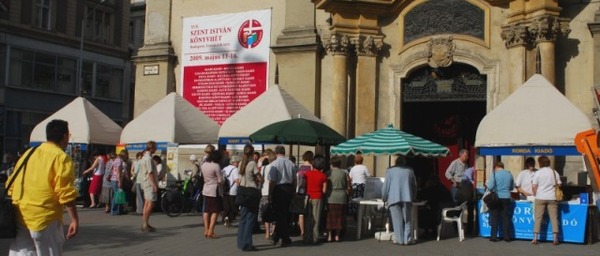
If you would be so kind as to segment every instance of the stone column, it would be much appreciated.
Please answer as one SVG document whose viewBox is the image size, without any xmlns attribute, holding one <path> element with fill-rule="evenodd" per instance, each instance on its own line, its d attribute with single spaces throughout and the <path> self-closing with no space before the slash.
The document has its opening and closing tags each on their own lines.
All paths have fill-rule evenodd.
<svg viewBox="0 0 600 256">
<path fill-rule="evenodd" d="M 529 41 L 527 27 L 522 24 L 511 24 L 503 27 L 501 37 L 505 41 L 505 45 L 508 51 L 510 61 L 509 70 L 509 92 L 501 92 L 501 95 L 508 95 L 513 92 L 522 84 L 527 80 L 527 69 L 526 65 L 527 51 L 527 45 Z"/>
<path fill-rule="evenodd" d="M 556 80 L 555 78 L 556 74 L 555 69 L 555 41 L 557 37 L 562 35 L 565 36 L 570 32 L 570 28 L 566 19 L 561 18 L 550 15 L 542 15 L 531 19 L 531 23 L 529 27 L 529 31 L 532 37 L 535 41 L 536 46 L 538 47 L 541 61 L 540 73 L 545 76 L 548 81 L 555 85 Z"/>
<path fill-rule="evenodd" d="M 308 1 L 285 0 L 285 26 L 281 33 L 277 38 L 276 44 L 271 47 L 277 59 L 276 63 L 279 72 L 278 81 L 279 85 L 302 104 L 303 106 L 312 111 L 315 115 L 319 116 L 321 109 L 319 102 L 320 88 L 320 71 L 321 45 L 316 31 L 315 22 L 315 12 L 314 5 Z"/>
<path fill-rule="evenodd" d="M 144 39 L 144 46 L 139 49 L 137 55 L 133 57 L 136 67 L 136 78 L 134 112 L 134 118 L 153 105 L 169 93 L 175 91 L 174 67 L 176 62 L 176 58 L 173 48 L 170 44 L 170 40 L 171 0 L 146 0 L 146 19 Z"/>
<path fill-rule="evenodd" d="M 594 21 L 587 24 L 589 29 L 592 34 L 592 37 L 594 41 L 594 49 L 591 54 L 594 54 L 594 64 L 593 62 L 594 68 L 594 85 L 600 84 L 600 10 L 598 10 L 594 16 Z"/>
<path fill-rule="evenodd" d="M 349 40 L 348 36 L 344 35 L 333 34 L 329 38 L 324 40 L 324 47 L 331 56 L 333 64 L 332 83 L 322 85 L 322 91 L 321 104 L 322 108 L 321 115 L 322 120 L 331 126 L 334 130 L 347 137 L 347 108 L 348 86 L 348 52 Z"/>
<path fill-rule="evenodd" d="M 357 52 L 356 81 L 355 116 L 355 135 L 358 136 L 369 132 L 373 132 L 376 128 L 377 113 L 376 108 L 377 104 L 376 97 L 378 83 L 377 79 L 378 69 L 378 54 L 383 44 L 382 39 L 371 36 L 360 36 L 352 41 Z M 364 157 L 364 164 L 371 170 L 373 175 L 378 176 L 385 175 L 377 172 L 375 162 L 373 157 Z"/>
<path fill-rule="evenodd" d="M 593 45 L 593 52 L 592 50 L 593 58 L 593 71 L 594 69 L 593 78 L 593 85 L 597 85 L 600 84 L 600 10 L 596 11 L 594 21 L 590 23 L 588 23 L 588 27 L 592 35 Z"/>
</svg>

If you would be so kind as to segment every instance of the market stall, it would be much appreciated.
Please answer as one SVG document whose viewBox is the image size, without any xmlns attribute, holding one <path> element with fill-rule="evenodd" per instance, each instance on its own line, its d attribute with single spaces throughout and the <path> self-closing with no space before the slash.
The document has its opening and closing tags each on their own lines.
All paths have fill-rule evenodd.
<svg viewBox="0 0 600 256">
<path fill-rule="evenodd" d="M 378 156 L 389 156 L 391 165 L 391 155 L 434 157 L 443 157 L 449 155 L 449 149 L 444 146 L 411 134 L 405 132 L 395 128 L 391 124 L 381 129 L 368 133 L 359 136 L 337 145 L 331 149 L 331 155 L 354 155 L 358 154 Z M 381 199 L 381 187 L 386 179 L 382 177 L 373 177 L 368 179 L 365 188 L 365 196 L 362 198 L 356 198 L 351 201 L 359 205 L 357 221 L 357 240 L 361 237 L 363 216 L 366 211 L 367 206 L 383 207 L 384 203 Z M 411 214 L 413 219 L 413 226 L 414 240 L 418 239 L 418 215 L 419 207 L 425 206 L 426 201 L 414 202 Z M 377 239 L 387 239 L 381 237 L 386 237 L 392 240 L 392 235 L 388 230 L 384 233 L 375 234 Z M 368 194 L 373 194 L 376 196 L 368 196 Z M 374 186 L 371 184 L 378 184 Z"/>
<path fill-rule="evenodd" d="M 535 74 L 493 110 L 484 117 L 477 130 L 475 146 L 481 156 L 531 156 L 542 155 L 557 156 L 580 155 L 574 144 L 574 137 L 578 132 L 592 127 L 589 118 L 563 95 L 548 81 L 541 75 Z M 587 218 L 587 204 L 575 204 L 575 202 L 561 202 L 561 241 L 583 243 Z M 515 239 L 531 239 L 533 235 L 533 217 L 532 201 L 517 201 L 515 205 L 513 219 Z M 487 213 L 479 213 L 479 221 L 480 235 L 489 236 L 490 230 Z M 546 222 L 543 226 L 540 240 L 551 239 L 552 235 Z"/>
<path fill-rule="evenodd" d="M 67 121 L 69 123 L 70 141 L 67 151 L 74 160 L 76 169 L 78 175 L 80 173 L 86 158 L 86 154 L 92 145 L 97 146 L 101 145 L 113 147 L 118 144 L 122 128 L 85 98 L 79 97 L 74 100 L 35 126 L 31 133 L 30 140 L 30 145 L 34 146 L 46 141 L 46 126 L 51 120 L 60 119 Z"/>
<path fill-rule="evenodd" d="M 299 117 L 310 120 L 320 122 L 320 119 L 313 114 L 284 90 L 277 85 L 271 85 L 268 90 L 231 116 L 223 123 L 218 133 L 219 141 L 219 145 L 238 144 L 245 144 L 250 142 L 249 135 L 270 124 Z"/>
<path fill-rule="evenodd" d="M 158 150 L 157 154 L 163 155 L 170 172 L 176 180 L 182 176 L 183 170 L 178 169 L 178 163 L 188 159 L 180 159 L 178 152 L 178 146 L 182 144 L 201 144 L 216 143 L 219 126 L 218 124 L 179 95 L 174 92 L 166 96 L 155 104 L 142 113 L 124 127 L 120 137 L 120 143 L 125 144 L 131 155 L 135 152 L 144 150 L 146 142 L 150 140 L 157 142 Z"/>
</svg>

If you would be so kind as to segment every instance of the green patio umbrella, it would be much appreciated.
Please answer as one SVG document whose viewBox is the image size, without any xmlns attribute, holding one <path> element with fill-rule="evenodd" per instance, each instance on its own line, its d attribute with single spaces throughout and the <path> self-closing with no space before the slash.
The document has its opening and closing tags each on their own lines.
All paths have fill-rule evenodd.
<svg viewBox="0 0 600 256">
<path fill-rule="evenodd" d="M 403 155 L 418 155 L 430 157 L 442 157 L 449 154 L 449 149 L 446 147 L 422 138 L 407 133 L 395 128 L 389 124 L 387 127 L 349 140 L 336 146 L 331 149 L 331 154 L 336 155 L 351 155 L 359 153 L 366 155 L 392 155 L 396 154 Z"/>
<path fill-rule="evenodd" d="M 262 128 L 250 135 L 251 141 L 259 143 L 289 144 L 308 145 L 312 146 L 317 145 L 327 146 L 336 145 L 347 140 L 347 139 L 334 130 L 323 123 L 301 118 L 293 118 L 268 125 Z"/>
</svg>

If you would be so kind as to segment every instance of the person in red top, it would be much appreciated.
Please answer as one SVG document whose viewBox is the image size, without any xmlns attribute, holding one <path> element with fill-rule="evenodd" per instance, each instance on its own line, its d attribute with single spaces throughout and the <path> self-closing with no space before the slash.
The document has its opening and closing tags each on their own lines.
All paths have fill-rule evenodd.
<svg viewBox="0 0 600 256">
<path fill-rule="evenodd" d="M 312 227 L 312 232 L 305 232 L 304 242 L 308 243 L 317 244 L 319 240 L 319 236 L 320 218 L 323 207 L 323 201 L 324 195 L 327 189 L 327 177 L 323 172 L 323 170 L 326 166 L 325 158 L 321 155 L 316 155 L 312 162 L 313 170 L 308 171 L 304 174 L 306 183 L 306 193 L 309 199 L 308 210 L 308 219 L 305 223 L 310 223 Z"/>
</svg>

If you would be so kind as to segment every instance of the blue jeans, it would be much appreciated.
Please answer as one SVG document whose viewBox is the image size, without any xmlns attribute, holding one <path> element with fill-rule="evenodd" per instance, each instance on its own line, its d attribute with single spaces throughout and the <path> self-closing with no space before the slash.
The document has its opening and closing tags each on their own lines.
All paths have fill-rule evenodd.
<svg viewBox="0 0 600 256">
<path fill-rule="evenodd" d="M 250 250 L 253 246 L 252 235 L 254 226 L 256 222 L 257 216 L 257 209 L 255 210 L 242 206 L 240 213 L 241 214 L 239 223 L 238 227 L 237 242 L 237 247 L 241 250 Z"/>
<path fill-rule="evenodd" d="M 121 212 L 121 205 L 119 205 L 115 204 L 115 200 L 114 199 L 115 193 L 119 190 L 118 183 L 117 181 L 111 181 L 111 186 L 113 190 L 113 200 L 111 200 L 111 215 L 119 215 Z"/>
</svg>

